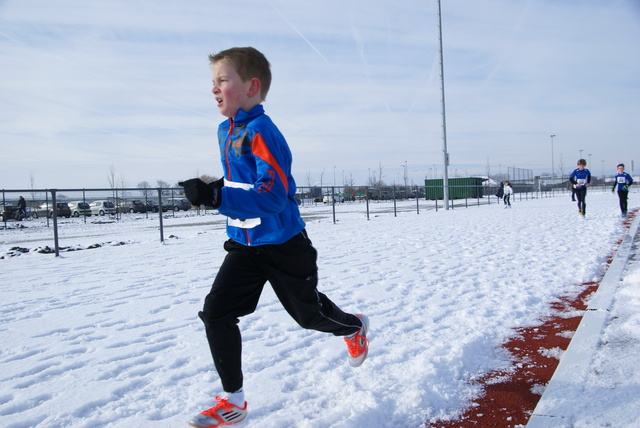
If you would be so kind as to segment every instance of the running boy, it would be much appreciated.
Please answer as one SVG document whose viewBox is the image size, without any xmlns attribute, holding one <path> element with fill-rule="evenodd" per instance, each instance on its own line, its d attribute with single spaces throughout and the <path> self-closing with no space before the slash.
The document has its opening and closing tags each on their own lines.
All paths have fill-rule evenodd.
<svg viewBox="0 0 640 428">
<path fill-rule="evenodd" d="M 622 216 L 626 216 L 627 212 L 628 199 L 629 187 L 633 182 L 632 178 L 629 174 L 624 172 L 625 165 L 621 163 L 617 165 L 617 174 L 615 177 L 614 184 L 611 192 L 615 192 L 617 186 L 617 191 L 619 199 L 619 203 L 621 211 Z"/>
<path fill-rule="evenodd" d="M 510 182 L 506 179 L 504 182 L 503 194 L 504 192 L 504 200 L 505 208 L 511 208 L 510 198 L 513 193 L 513 189 Z"/>
<path fill-rule="evenodd" d="M 577 163 L 578 168 L 574 170 L 570 176 L 570 181 L 574 186 L 580 215 L 585 216 L 586 212 L 586 204 L 585 202 L 587 190 L 590 184 L 591 178 L 591 173 L 586 167 L 587 163 L 585 159 L 579 159 Z"/>
<path fill-rule="evenodd" d="M 317 290 L 317 254 L 308 236 L 295 199 L 296 185 L 291 173 L 292 157 L 286 140 L 265 112 L 262 105 L 271 84 L 270 64 L 263 54 L 251 47 L 229 49 L 209 56 L 213 79 L 213 94 L 221 114 L 228 118 L 219 125 L 218 136 L 224 178 L 208 184 L 197 178 L 178 183 L 184 187 L 186 198 L 196 206 L 204 205 L 218 209 L 220 213 L 227 216 L 227 234 L 229 238 L 223 245 L 227 253 L 199 315 L 204 323 L 210 349 L 225 395 L 216 397 L 214 406 L 193 418 L 188 424 L 194 427 L 219 427 L 237 425 L 247 417 L 247 404 L 244 398 L 241 362 L 241 335 L 238 326 L 239 318 L 254 312 L 264 285 L 268 280 L 285 309 L 300 326 L 344 337 L 348 350 L 348 361 L 353 368 L 362 364 L 368 353 L 368 320 L 366 316 L 345 313 L 326 296 Z"/>
</svg>

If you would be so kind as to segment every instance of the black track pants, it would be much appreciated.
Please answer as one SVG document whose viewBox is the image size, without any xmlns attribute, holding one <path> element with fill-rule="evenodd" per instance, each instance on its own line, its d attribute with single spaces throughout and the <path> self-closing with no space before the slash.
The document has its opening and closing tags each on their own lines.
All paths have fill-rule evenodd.
<svg viewBox="0 0 640 428">
<path fill-rule="evenodd" d="M 580 211 L 584 214 L 586 214 L 586 202 L 585 202 L 587 191 L 587 187 L 582 187 L 584 188 L 575 189 L 575 191 L 577 199 L 577 204 Z"/>
<path fill-rule="evenodd" d="M 231 392 L 239 390 L 243 383 L 241 364 L 241 335 L 238 326 L 239 318 L 255 311 L 264 285 L 268 281 L 285 309 L 300 326 L 340 336 L 353 334 L 363 325 L 355 315 L 345 313 L 326 296 L 317 290 L 317 254 L 304 230 L 284 244 L 249 247 L 230 240 L 225 242 L 224 247 L 227 253 L 199 315 L 204 322 L 207 336 L 214 363 L 220 377 L 224 391 Z"/>
<path fill-rule="evenodd" d="M 627 212 L 628 202 L 628 191 L 618 190 L 617 192 L 619 199 L 619 203 L 621 211 L 621 212 L 625 213 Z"/>
</svg>

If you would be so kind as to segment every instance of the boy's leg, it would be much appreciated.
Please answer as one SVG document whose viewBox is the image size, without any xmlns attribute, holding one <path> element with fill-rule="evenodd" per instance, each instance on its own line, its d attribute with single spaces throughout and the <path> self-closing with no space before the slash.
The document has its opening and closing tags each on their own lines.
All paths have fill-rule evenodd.
<svg viewBox="0 0 640 428">
<path fill-rule="evenodd" d="M 620 210 L 621 208 L 621 212 L 627 212 L 627 202 L 628 192 L 622 191 L 618 191 Z"/>
<path fill-rule="evenodd" d="M 206 296 L 203 309 L 199 314 L 205 325 L 207 338 L 216 369 L 218 373 L 225 392 L 234 392 L 240 390 L 243 385 L 243 377 L 241 365 L 241 353 L 242 347 L 240 331 L 237 324 L 240 317 L 254 312 L 266 279 L 260 270 L 251 250 L 243 250 L 242 245 L 227 241 L 224 246 L 228 253 L 220 268 L 212 286 L 210 293 Z"/>
<path fill-rule="evenodd" d="M 332 333 L 337 336 L 346 336 L 359 331 L 363 325 L 356 315 L 344 312 L 325 295 L 317 290 L 317 253 L 304 231 L 284 244 L 261 247 L 261 258 L 268 266 L 267 277 L 276 294 L 286 310 L 303 328 Z"/>
<path fill-rule="evenodd" d="M 585 203 L 586 189 L 582 188 L 583 189 L 576 189 L 576 194 L 578 203 L 578 207 L 581 213 L 584 215 L 586 206 Z"/>
</svg>

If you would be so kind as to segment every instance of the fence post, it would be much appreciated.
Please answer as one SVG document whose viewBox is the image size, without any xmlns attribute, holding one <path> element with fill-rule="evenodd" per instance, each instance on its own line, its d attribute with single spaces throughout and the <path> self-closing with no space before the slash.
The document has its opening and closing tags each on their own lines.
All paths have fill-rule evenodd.
<svg viewBox="0 0 640 428">
<path fill-rule="evenodd" d="M 3 203 L 3 207 L 6 206 L 6 202 L 4 189 L 3 188 L 2 197 Z M 4 227 L 6 230 L 6 223 L 7 219 L 5 217 L 3 213 L 2 217 L 3 217 Z"/>
<path fill-rule="evenodd" d="M 83 203 L 86 203 L 86 195 L 84 187 L 82 191 L 83 193 Z M 83 214 L 83 218 L 85 225 L 87 220 L 87 215 L 85 210 L 85 213 Z"/>
<path fill-rule="evenodd" d="M 369 203 L 369 197 L 368 199 L 369 191 L 369 187 L 365 187 L 365 194 L 366 208 L 366 212 L 367 220 L 370 220 Z"/>
<path fill-rule="evenodd" d="M 335 188 L 333 185 L 331 188 L 332 212 L 333 212 L 333 222 L 335 225 L 336 221 L 335 202 Z"/>
<path fill-rule="evenodd" d="M 162 204 L 162 190 L 163 189 L 159 188 L 157 189 L 158 193 L 159 215 L 160 236 L 160 241 L 162 242 L 164 241 L 163 230 L 163 225 Z"/>
<path fill-rule="evenodd" d="M 396 199 L 396 189 L 394 184 L 393 188 L 393 192 L 394 210 L 394 217 L 397 217 Z"/>
<path fill-rule="evenodd" d="M 53 220 L 54 238 L 55 257 L 59 257 L 59 242 L 58 238 L 57 217 L 57 206 L 56 197 L 57 189 L 51 189 L 52 199 L 52 216 Z"/>
</svg>

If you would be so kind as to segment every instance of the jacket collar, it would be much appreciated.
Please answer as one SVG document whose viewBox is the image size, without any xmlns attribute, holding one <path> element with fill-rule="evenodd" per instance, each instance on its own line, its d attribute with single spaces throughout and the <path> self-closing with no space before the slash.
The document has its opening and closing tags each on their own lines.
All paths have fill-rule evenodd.
<svg viewBox="0 0 640 428">
<path fill-rule="evenodd" d="M 235 124 L 244 124 L 248 123 L 264 113 L 264 108 L 262 104 L 258 104 L 251 109 L 246 113 L 243 109 L 239 109 L 234 118 L 229 121 Z"/>
</svg>

